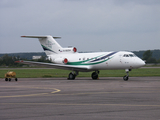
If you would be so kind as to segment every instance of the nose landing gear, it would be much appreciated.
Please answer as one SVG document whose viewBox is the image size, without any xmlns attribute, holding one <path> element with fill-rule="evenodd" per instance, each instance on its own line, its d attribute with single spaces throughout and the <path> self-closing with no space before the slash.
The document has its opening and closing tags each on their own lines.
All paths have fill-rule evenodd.
<svg viewBox="0 0 160 120">
<path fill-rule="evenodd" d="M 126 73 L 128 74 L 124 76 L 123 79 L 124 81 L 128 81 L 129 77 L 129 71 L 131 71 L 131 69 L 125 69 Z"/>
</svg>

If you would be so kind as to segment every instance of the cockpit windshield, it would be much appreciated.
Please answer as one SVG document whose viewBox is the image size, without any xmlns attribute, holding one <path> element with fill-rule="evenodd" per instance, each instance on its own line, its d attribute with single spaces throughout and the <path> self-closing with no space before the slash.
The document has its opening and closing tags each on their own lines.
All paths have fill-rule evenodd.
<svg viewBox="0 0 160 120">
<path fill-rule="evenodd" d="M 124 54 L 123 57 L 129 57 L 129 55 L 128 54 Z"/>
<path fill-rule="evenodd" d="M 134 54 L 124 54 L 123 57 L 138 57 Z"/>
</svg>

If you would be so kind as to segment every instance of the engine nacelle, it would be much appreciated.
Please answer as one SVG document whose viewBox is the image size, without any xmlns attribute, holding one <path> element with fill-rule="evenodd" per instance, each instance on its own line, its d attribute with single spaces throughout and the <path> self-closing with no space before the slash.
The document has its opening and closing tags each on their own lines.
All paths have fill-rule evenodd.
<svg viewBox="0 0 160 120">
<path fill-rule="evenodd" d="M 52 61 L 55 63 L 58 64 L 67 64 L 68 63 L 68 59 L 66 58 L 58 58 Z"/>
<path fill-rule="evenodd" d="M 61 48 L 59 51 L 62 53 L 73 53 L 77 52 L 77 48 L 73 47 L 71 48 Z"/>
</svg>

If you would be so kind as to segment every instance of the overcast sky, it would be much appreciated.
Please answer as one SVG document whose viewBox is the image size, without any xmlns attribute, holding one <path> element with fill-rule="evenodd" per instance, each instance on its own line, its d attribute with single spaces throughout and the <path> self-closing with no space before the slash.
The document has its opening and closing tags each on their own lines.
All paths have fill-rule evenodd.
<svg viewBox="0 0 160 120">
<path fill-rule="evenodd" d="M 46 35 L 59 36 L 63 38 L 57 40 L 62 47 L 72 46 L 76 47 L 80 51 L 118 51 L 123 50 L 132 51 L 160 49 L 160 0 L 0 0 L 0 53 L 6 53 L 29 52 L 42 52 L 43 50 L 39 44 L 38 39 L 22 38 L 19 36 L 26 35 Z"/>
</svg>

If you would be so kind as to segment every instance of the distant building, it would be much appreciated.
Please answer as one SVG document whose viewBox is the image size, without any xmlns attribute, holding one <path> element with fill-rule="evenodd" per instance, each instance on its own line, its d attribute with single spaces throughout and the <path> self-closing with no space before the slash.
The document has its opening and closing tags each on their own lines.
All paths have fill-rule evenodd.
<svg viewBox="0 0 160 120">
<path fill-rule="evenodd" d="M 34 60 L 39 59 L 42 57 L 40 56 L 32 56 L 33 61 Z"/>
</svg>

